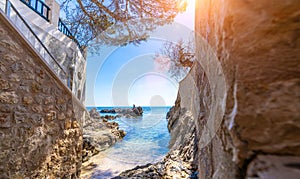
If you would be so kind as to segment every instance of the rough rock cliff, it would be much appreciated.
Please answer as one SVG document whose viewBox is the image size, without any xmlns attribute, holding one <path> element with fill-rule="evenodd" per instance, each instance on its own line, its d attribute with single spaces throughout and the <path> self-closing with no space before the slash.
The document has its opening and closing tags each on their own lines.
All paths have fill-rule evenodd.
<svg viewBox="0 0 300 179">
<path fill-rule="evenodd" d="M 299 178 L 300 144 L 299 132 L 300 126 L 299 114 L 300 108 L 299 94 L 300 88 L 300 65 L 299 61 L 300 53 L 300 4 L 298 0 L 269 0 L 253 1 L 229 0 L 225 1 L 217 0 L 209 0 L 205 1 L 197 1 L 196 14 L 196 28 L 197 58 L 198 63 L 194 67 L 197 72 L 193 75 L 195 83 L 198 88 L 199 99 L 193 99 L 194 106 L 200 106 L 194 116 L 197 130 L 199 154 L 198 162 L 199 166 L 200 178 L 242 178 L 246 177 L 271 178 Z"/>
</svg>

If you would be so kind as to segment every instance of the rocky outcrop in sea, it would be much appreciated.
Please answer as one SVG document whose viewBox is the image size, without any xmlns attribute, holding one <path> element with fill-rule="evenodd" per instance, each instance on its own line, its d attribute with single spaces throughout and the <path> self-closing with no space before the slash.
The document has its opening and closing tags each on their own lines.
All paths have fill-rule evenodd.
<svg viewBox="0 0 300 179">
<path fill-rule="evenodd" d="M 141 106 L 135 107 L 134 105 L 133 108 L 119 108 L 107 109 L 103 109 L 99 112 L 102 113 L 106 113 L 117 114 L 117 116 L 115 117 L 119 118 L 117 117 L 133 118 L 141 117 L 143 114 L 143 110 Z"/>
</svg>

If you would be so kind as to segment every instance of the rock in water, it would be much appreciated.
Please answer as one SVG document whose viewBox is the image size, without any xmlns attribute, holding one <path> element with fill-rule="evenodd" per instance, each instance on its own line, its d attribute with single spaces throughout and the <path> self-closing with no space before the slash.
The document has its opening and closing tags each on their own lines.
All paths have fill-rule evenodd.
<svg viewBox="0 0 300 179">
<path fill-rule="evenodd" d="M 118 118 L 120 117 L 131 118 L 135 118 L 139 117 L 143 115 L 143 108 L 141 106 L 135 107 L 135 106 L 132 108 L 121 108 L 107 109 L 103 109 L 99 112 L 104 113 L 113 113 L 113 114 L 117 113 L 119 115 L 115 116 Z M 105 118 L 108 119 L 110 118 Z"/>
<path fill-rule="evenodd" d="M 114 113 L 112 114 L 116 113 L 115 109 L 110 109 L 112 110 L 108 109 L 104 109 L 100 110 L 100 113 Z"/>
<path fill-rule="evenodd" d="M 96 108 L 92 108 L 94 109 L 91 109 L 89 113 L 90 113 L 90 117 L 97 119 L 100 119 L 101 118 L 99 113 Z"/>
<path fill-rule="evenodd" d="M 141 106 L 139 106 L 138 105 L 137 110 L 135 113 L 139 116 L 142 116 L 143 114 L 143 110 Z"/>
</svg>

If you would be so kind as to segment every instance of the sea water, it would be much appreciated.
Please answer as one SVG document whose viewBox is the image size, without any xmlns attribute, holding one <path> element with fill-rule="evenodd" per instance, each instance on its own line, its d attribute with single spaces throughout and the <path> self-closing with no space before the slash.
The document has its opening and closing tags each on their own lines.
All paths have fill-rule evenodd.
<svg viewBox="0 0 300 179">
<path fill-rule="evenodd" d="M 141 165 L 149 163 L 154 163 L 160 161 L 166 155 L 169 150 L 168 145 L 169 145 L 170 135 L 168 131 L 167 126 L 166 113 L 169 111 L 170 107 L 143 107 L 144 112 L 142 117 L 134 118 L 118 118 L 114 120 L 119 124 L 119 129 L 126 131 L 126 135 L 122 140 L 118 142 L 112 147 L 106 151 L 106 156 L 113 160 L 121 163 L 125 163 L 133 165 Z M 97 110 L 117 108 L 119 107 L 97 107 Z M 117 114 L 104 113 L 100 113 L 101 116 L 108 115 L 115 115 Z M 88 107 L 89 111 L 92 107 Z M 124 108 L 131 108 L 129 107 L 121 107 Z"/>
</svg>

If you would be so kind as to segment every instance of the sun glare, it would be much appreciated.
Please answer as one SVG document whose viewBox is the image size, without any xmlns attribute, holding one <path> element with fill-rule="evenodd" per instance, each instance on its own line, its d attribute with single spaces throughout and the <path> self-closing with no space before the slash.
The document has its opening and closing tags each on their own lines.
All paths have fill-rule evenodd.
<svg viewBox="0 0 300 179">
<path fill-rule="evenodd" d="M 181 13 L 178 14 L 175 19 L 175 22 L 179 23 L 188 27 L 193 30 L 194 29 L 194 25 L 195 9 L 195 1 L 197 0 L 180 0 L 182 1 L 178 1 L 178 8 L 181 8 Z"/>
<path fill-rule="evenodd" d="M 177 5 L 179 10 L 182 11 L 186 11 L 187 6 L 188 4 L 188 0 L 181 0 L 177 3 L 179 4 Z"/>
<path fill-rule="evenodd" d="M 180 11 L 185 11 L 189 9 L 196 9 L 194 8 L 195 6 L 195 0 L 180 0 L 178 3 L 178 9 L 180 9 Z"/>
</svg>

